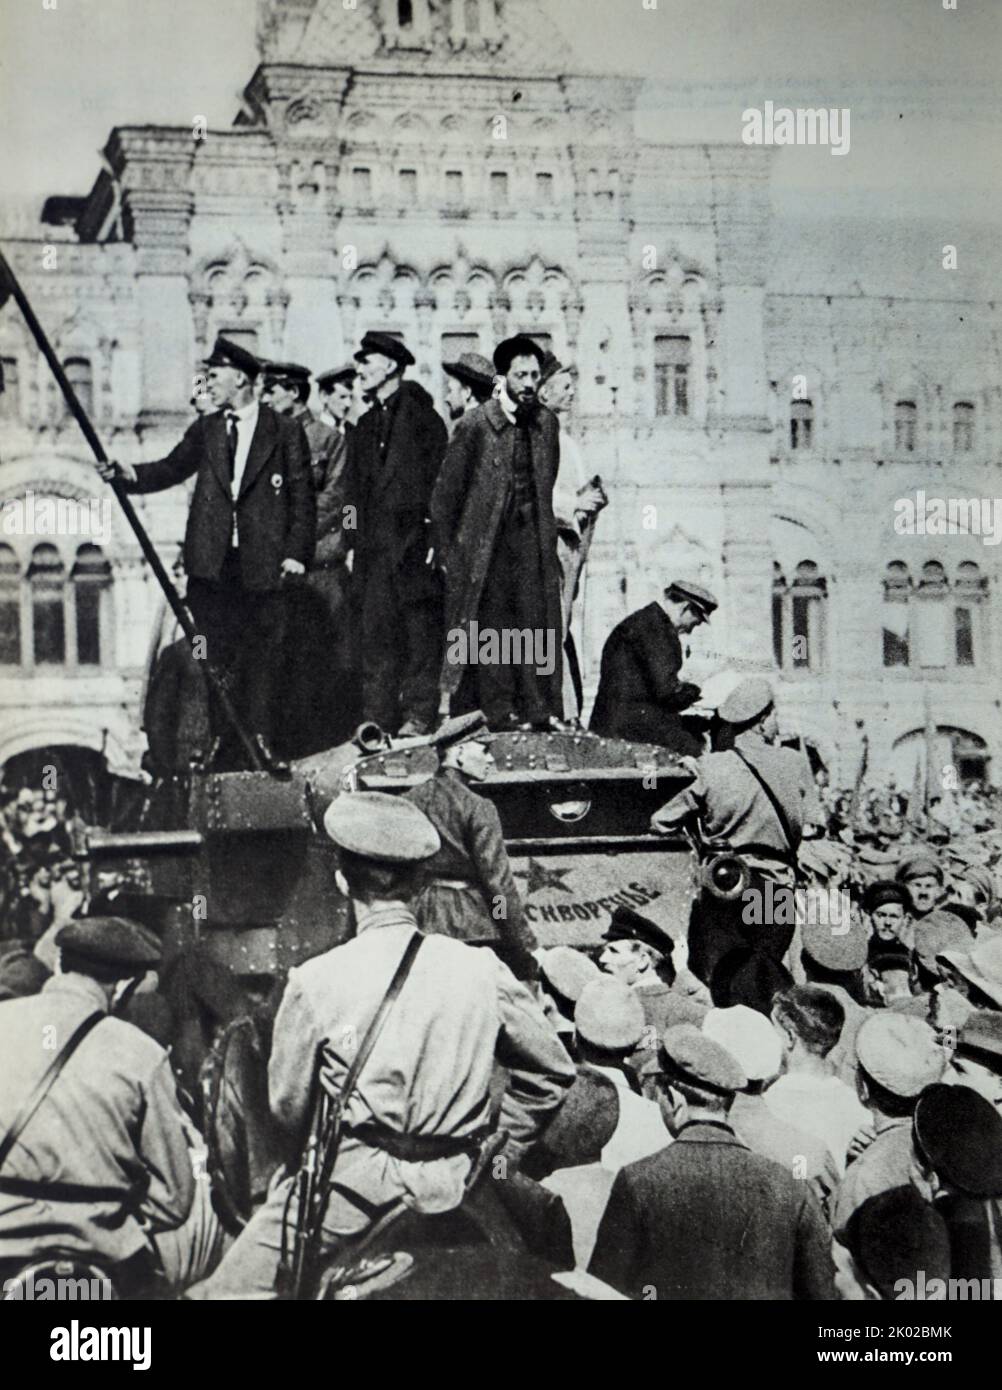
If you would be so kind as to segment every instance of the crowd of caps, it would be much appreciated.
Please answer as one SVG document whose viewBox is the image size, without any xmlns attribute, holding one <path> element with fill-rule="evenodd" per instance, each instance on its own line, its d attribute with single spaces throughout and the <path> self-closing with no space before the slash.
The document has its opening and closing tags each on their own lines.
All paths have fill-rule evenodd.
<svg viewBox="0 0 1002 1390">
<path fill-rule="evenodd" d="M 366 1211 L 396 1198 L 424 1212 L 500 1190 L 518 1278 L 545 1269 L 578 1297 L 896 1299 L 937 1284 L 990 1298 L 1002 1251 L 1002 925 L 996 872 L 1001 850 L 997 800 L 973 785 L 910 817 L 903 795 L 821 794 L 822 835 L 803 841 L 804 882 L 796 926 L 782 960 L 754 951 L 750 969 L 700 979 L 681 941 L 633 908 L 617 907 L 597 949 L 535 949 L 535 979 L 517 980 L 494 951 L 456 941 L 429 910 L 422 870 L 443 850 L 436 824 L 412 799 L 365 792 L 334 800 L 323 823 L 338 851 L 339 885 L 355 902 L 358 936 L 262 991 L 258 1009 L 223 1027 L 198 1079 L 152 1108 L 174 1137 L 141 1135 L 140 1160 L 159 1174 L 136 1221 L 166 1284 L 193 1297 L 263 1296 L 280 1286 L 276 1252 L 294 1181 L 289 1090 L 302 1090 L 319 1037 L 335 1086 L 349 1063 L 335 1042 L 356 1019 L 345 1000 L 381 992 L 396 952 L 417 924 L 446 954 L 425 966 L 451 981 L 446 993 L 414 980 L 402 990 L 397 1053 L 371 1056 L 357 1141 L 334 1176 Z M 44 951 L 8 955 L 1 978 L 0 1041 L 18 1073 L 24 1041 L 80 981 L 113 999 L 125 981 L 146 980 L 124 1010 L 130 1035 L 117 1046 L 118 1087 L 138 1030 L 144 1030 L 141 1092 L 161 1041 L 171 1047 L 169 1013 L 155 989 L 161 946 L 152 931 L 111 913 L 124 897 L 102 894 L 50 932 Z M 450 1195 L 413 1175 L 447 1160 L 466 1168 L 485 1135 L 501 1129 L 507 1165 Z M 835 924 L 804 909 L 804 901 L 834 884 L 848 888 L 853 912 Z M 0 1229 L 12 1253 L 33 1251 L 0 1172 Z M 484 1088 L 470 1113 L 447 1123 L 431 1103 L 438 1091 L 454 1100 L 477 1074 Z M 446 748 L 487 743 L 483 718 L 468 715 L 443 726 Z M 395 1156 L 372 1190 L 352 1166 L 358 1153 Z M 356 1213 L 325 1236 L 331 1254 L 369 1219 Z M 191 1181 L 192 1156 L 206 1145 L 215 1190 Z M 427 1133 L 399 1133 L 401 1103 L 426 1116 Z M 220 1093 L 258 1090 L 219 1118 Z M 741 715 L 756 707 L 754 683 L 735 702 Z M 226 1070 L 242 1037 L 245 1074 Z M 439 1052 L 453 1024 L 462 1043 Z M 499 1272 L 481 1268 L 486 1292 Z M 267 1068 L 272 1104 L 259 1092 Z M 223 1192 L 231 1219 L 217 1217 Z"/>
</svg>

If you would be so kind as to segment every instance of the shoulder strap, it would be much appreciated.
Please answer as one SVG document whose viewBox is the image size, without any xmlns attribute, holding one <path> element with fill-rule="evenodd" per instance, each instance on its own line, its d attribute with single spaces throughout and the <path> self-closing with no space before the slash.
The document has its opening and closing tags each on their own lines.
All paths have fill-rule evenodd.
<svg viewBox="0 0 1002 1390">
<path fill-rule="evenodd" d="M 411 936 L 386 992 L 364 1036 L 357 1052 L 346 1074 L 340 1092 L 340 1101 L 343 1107 L 352 1092 L 394 1005 L 399 997 L 424 938 L 420 932 L 416 931 Z"/>
<path fill-rule="evenodd" d="M 82 1021 L 50 1064 L 22 1105 L 6 1135 L 0 1143 L 0 1168 L 5 1161 L 17 1140 L 47 1095 L 72 1055 L 90 1032 L 106 1016 L 102 1010 L 95 1010 Z"/>
<path fill-rule="evenodd" d="M 785 811 L 775 793 L 759 770 L 736 748 L 731 749 L 746 767 L 756 780 L 767 798 L 778 820 L 790 851 L 794 852 L 795 842 L 790 823 Z"/>
</svg>

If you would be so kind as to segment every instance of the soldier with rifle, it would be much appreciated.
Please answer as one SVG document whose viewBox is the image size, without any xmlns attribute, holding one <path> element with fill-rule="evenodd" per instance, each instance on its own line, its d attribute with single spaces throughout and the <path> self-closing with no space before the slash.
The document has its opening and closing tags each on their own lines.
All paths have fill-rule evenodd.
<svg viewBox="0 0 1002 1390">
<path fill-rule="evenodd" d="M 198 1297 L 308 1296 L 324 1262 L 398 1206 L 425 1213 L 447 1212 L 461 1205 L 472 1166 L 492 1132 L 491 1083 L 496 1059 L 509 1070 L 497 1127 L 508 1135 L 502 1153 L 512 1171 L 574 1080 L 575 1068 L 531 994 L 492 953 L 439 934 L 422 936 L 411 907 L 421 866 L 439 850 L 439 836 L 426 816 L 408 800 L 376 792 L 360 792 L 336 798 L 324 816 L 324 828 L 339 851 L 338 887 L 355 903 L 356 937 L 292 971 L 275 1023 L 269 1071 L 270 1105 L 281 1127 L 301 1141 L 304 1156 L 298 1171 L 277 1174 L 268 1195 Z"/>
</svg>

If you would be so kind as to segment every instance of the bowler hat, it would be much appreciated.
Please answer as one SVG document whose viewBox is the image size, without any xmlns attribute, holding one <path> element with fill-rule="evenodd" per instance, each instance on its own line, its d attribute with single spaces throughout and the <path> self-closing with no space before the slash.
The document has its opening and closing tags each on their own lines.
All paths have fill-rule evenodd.
<svg viewBox="0 0 1002 1390">
<path fill-rule="evenodd" d="M 355 354 L 355 360 L 360 361 L 370 354 L 380 354 L 393 360 L 403 367 L 414 366 L 415 358 L 402 342 L 388 333 L 377 331 L 368 331 L 363 336 L 360 348 Z"/>
<path fill-rule="evenodd" d="M 205 361 L 205 367 L 231 367 L 242 371 L 252 380 L 258 376 L 262 368 L 262 363 L 253 353 L 219 334 L 216 339 L 211 355 Z"/>
<path fill-rule="evenodd" d="M 501 342 L 496 348 L 493 355 L 494 365 L 498 373 L 506 374 L 517 357 L 524 356 L 533 356 L 537 361 L 542 371 L 545 363 L 545 352 L 533 339 L 523 334 L 518 334 Z"/>
</svg>

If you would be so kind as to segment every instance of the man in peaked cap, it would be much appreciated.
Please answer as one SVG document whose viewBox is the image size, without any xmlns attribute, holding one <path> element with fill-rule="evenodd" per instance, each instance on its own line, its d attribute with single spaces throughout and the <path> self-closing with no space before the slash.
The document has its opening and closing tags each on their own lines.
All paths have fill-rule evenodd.
<svg viewBox="0 0 1002 1390">
<path fill-rule="evenodd" d="M 152 1280 L 156 1236 L 183 1225 L 192 1207 L 195 1185 L 185 1126 L 167 1053 L 146 1034 L 113 1013 L 127 987 L 160 962 L 160 945 L 151 931 L 116 916 L 74 920 L 59 932 L 60 970 L 34 995 L 0 1004 L 0 1046 L 4 1060 L 4 1081 L 0 1091 L 0 1136 L 10 1131 L 57 1054 L 25 1042 L 52 1033 L 61 1049 L 87 1019 L 96 1019 L 30 1117 L 0 1169 L 0 1247 L 3 1251 L 0 1277 L 57 1246 L 61 1251 L 106 1263 L 116 1286 L 134 1293 Z"/>
<path fill-rule="evenodd" d="M 978 1009 L 973 1012 L 961 1027 L 951 1062 L 951 1070 L 961 1083 L 976 1091 L 1002 1112 L 1002 1012 L 988 1009 Z"/>
<path fill-rule="evenodd" d="M 561 716 L 563 624 L 552 493 L 559 467 L 559 429 L 555 415 L 537 400 L 543 352 L 532 340 L 521 334 L 500 344 L 494 355 L 494 367 L 505 379 L 498 395 L 457 421 L 431 502 L 437 554 L 446 576 L 446 651 L 440 679 L 454 710 L 482 707 L 492 729 L 551 728 Z"/>
<path fill-rule="evenodd" d="M 926 849 L 907 851 L 902 857 L 895 873 L 895 880 L 906 887 L 911 905 L 912 915 L 917 921 L 945 903 L 947 896 L 945 889 L 945 877 L 942 865 L 936 856 Z"/>
<path fill-rule="evenodd" d="M 311 374 L 309 368 L 300 364 L 284 362 L 268 362 L 263 365 L 262 400 L 279 414 L 295 420 L 302 426 L 309 445 L 316 489 L 319 493 L 326 469 L 338 441 L 335 432 L 311 411 L 308 404 L 311 392 Z"/>
<path fill-rule="evenodd" d="M 702 741 L 686 724 L 681 715 L 700 698 L 699 687 L 680 679 L 683 657 L 682 638 L 710 620 L 718 605 L 710 592 L 688 580 L 676 579 L 666 587 L 661 598 L 623 619 L 607 637 L 602 653 L 599 686 L 589 726 L 591 731 L 608 737 L 635 739 L 662 745 L 680 754 L 695 756 L 702 751 Z"/>
<path fill-rule="evenodd" d="M 456 361 L 443 363 L 443 370 L 447 378 L 446 405 L 450 420 L 457 421 L 470 411 L 491 399 L 495 378 L 494 368 L 488 359 L 476 353 L 464 353 Z"/>
<path fill-rule="evenodd" d="M 874 937 L 884 944 L 904 941 L 911 907 L 911 900 L 904 885 L 893 880 L 877 880 L 869 885 L 864 892 L 861 903 L 862 910 L 869 919 Z"/>
<path fill-rule="evenodd" d="M 437 721 L 440 701 L 438 677 L 441 654 L 441 579 L 435 568 L 430 526 L 431 498 L 446 447 L 448 433 L 426 389 L 403 375 L 416 360 L 404 344 L 385 332 L 367 332 L 356 355 L 359 382 L 368 407 L 349 436 L 344 488 L 345 528 L 352 543 L 354 585 L 360 609 L 362 715 L 388 733 L 406 736 L 429 734 Z"/>
<path fill-rule="evenodd" d="M 433 738 L 441 759 L 437 773 L 405 794 L 436 826 L 442 845 L 427 866 L 427 882 L 415 901 L 415 911 L 423 932 L 439 932 L 476 945 L 489 945 L 504 959 L 518 979 L 536 979 L 539 965 L 532 954 L 539 945 L 525 915 L 504 842 L 501 820 L 493 803 L 473 789 L 490 778 L 494 765 L 486 719 L 480 710 L 446 720 Z"/>
<path fill-rule="evenodd" d="M 911 1122 L 919 1095 L 926 1087 L 939 1082 L 944 1074 L 947 1057 L 929 1024 L 920 1019 L 886 1010 L 871 1015 L 862 1025 L 856 1039 L 857 1074 L 856 1083 L 858 1097 L 874 1118 L 875 1138 L 849 1165 L 839 1188 L 833 1210 L 833 1226 L 836 1232 L 843 1230 L 855 1210 L 870 1196 L 909 1183 L 912 1161 Z"/>
<path fill-rule="evenodd" d="M 825 1224 L 811 1188 L 765 1157 L 750 1152 L 733 1130 L 728 1117 L 736 1093 L 745 1088 L 748 1079 L 730 1053 L 694 1027 L 683 1025 L 666 1032 L 657 1064 L 659 1097 L 667 1127 L 676 1141 L 654 1155 L 625 1167 L 616 1178 L 597 1238 L 589 1271 L 634 1298 L 681 1299 L 832 1298 L 832 1273 Z"/>
<path fill-rule="evenodd" d="M 932 1297 L 932 1287 L 938 1280 L 944 1289 L 952 1271 L 949 1232 L 941 1216 L 911 1186 L 900 1186 L 871 1197 L 857 1208 L 844 1228 L 838 1231 L 832 1249 L 836 1266 L 835 1285 L 843 1301 L 879 1300 L 894 1301 L 904 1296 L 902 1282 L 913 1296 L 921 1283 Z"/>
<path fill-rule="evenodd" d="M 188 579 L 187 599 L 210 661 L 222 673 L 229 673 L 234 706 L 256 742 L 263 765 L 277 767 L 273 743 L 279 732 L 278 681 L 284 662 L 288 583 L 304 575 L 314 557 L 316 508 L 307 441 L 300 425 L 258 402 L 253 389 L 261 367 L 256 356 L 221 336 L 207 361 L 209 393 L 216 411 L 196 420 L 167 458 L 136 466 L 111 462 L 98 468 L 107 482 L 119 476 L 130 493 L 156 493 L 196 477 L 184 544 L 184 564 Z M 220 766 L 243 766 L 245 757 L 214 695 L 210 700 L 210 725 L 214 738 L 223 740 Z"/>
<path fill-rule="evenodd" d="M 496 1056 L 509 1070 L 498 1125 L 508 1133 L 506 1161 L 516 1168 L 575 1077 L 574 1067 L 534 998 L 491 951 L 480 950 L 441 934 L 423 937 L 398 999 L 369 1058 L 358 1088 L 345 1098 L 344 1128 L 322 1235 L 322 1256 L 330 1255 L 342 1237 L 362 1232 L 385 1206 L 401 1200 L 418 1211 L 441 1212 L 458 1207 L 474 1159 L 491 1130 L 491 1085 Z M 315 1059 L 323 1049 L 319 1083 L 330 1095 L 338 1095 L 359 1042 L 364 1037 L 419 926 L 411 907 L 419 874 L 442 843 L 429 818 L 406 797 L 360 791 L 335 798 L 324 818 L 325 831 L 338 849 L 337 885 L 355 904 L 356 936 L 292 971 L 274 1025 L 268 1088 L 273 1114 L 287 1134 L 301 1139 L 309 1122 Z M 274 1289 L 295 1177 L 276 1182 L 212 1278 L 197 1291 L 202 1297 L 265 1295 Z"/>
<path fill-rule="evenodd" d="M 674 834 L 686 822 L 698 826 L 704 858 L 720 849 L 739 856 L 748 870 L 748 888 L 738 897 L 725 900 L 704 883 L 692 907 L 688 939 L 690 967 L 714 991 L 715 968 L 730 954 L 741 949 L 764 953 L 780 964 L 793 938 L 796 915 L 793 892 L 797 876 L 797 856 L 805 825 L 818 816 L 816 788 L 802 755 L 778 745 L 779 729 L 772 686 L 759 676 L 742 681 L 723 702 L 718 713 L 725 726 L 724 748 L 699 757 L 694 781 L 652 816 L 652 826 L 657 833 Z"/>
</svg>

